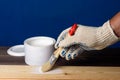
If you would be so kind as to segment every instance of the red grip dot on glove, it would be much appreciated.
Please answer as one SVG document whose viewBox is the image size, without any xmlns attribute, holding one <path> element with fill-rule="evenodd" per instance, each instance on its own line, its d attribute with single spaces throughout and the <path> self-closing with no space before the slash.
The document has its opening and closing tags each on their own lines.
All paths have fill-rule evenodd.
<svg viewBox="0 0 120 80">
<path fill-rule="evenodd" d="M 78 26 L 76 25 L 78 24 L 74 24 L 69 31 L 69 34 L 70 36 L 74 35 L 75 32 Z"/>
</svg>

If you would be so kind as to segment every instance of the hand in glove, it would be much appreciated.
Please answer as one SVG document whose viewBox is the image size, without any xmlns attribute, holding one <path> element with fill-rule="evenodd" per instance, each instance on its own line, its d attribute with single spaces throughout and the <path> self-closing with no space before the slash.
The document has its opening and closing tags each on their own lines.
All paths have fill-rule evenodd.
<svg viewBox="0 0 120 80">
<path fill-rule="evenodd" d="M 114 33 L 110 25 L 109 21 L 108 21 L 105 23 L 100 27 L 95 27 L 80 25 L 78 25 L 78 27 L 74 35 L 73 36 L 69 36 L 65 38 L 66 34 L 67 35 L 70 28 L 67 29 L 62 32 L 58 38 L 56 44 L 55 43 L 55 48 L 62 47 L 65 49 L 60 53 L 61 56 L 66 58 L 66 60 L 74 59 L 78 54 L 83 52 L 83 50 L 94 50 L 92 49 L 100 50 L 107 47 L 108 46 L 113 44 L 118 41 L 118 38 Z"/>
</svg>

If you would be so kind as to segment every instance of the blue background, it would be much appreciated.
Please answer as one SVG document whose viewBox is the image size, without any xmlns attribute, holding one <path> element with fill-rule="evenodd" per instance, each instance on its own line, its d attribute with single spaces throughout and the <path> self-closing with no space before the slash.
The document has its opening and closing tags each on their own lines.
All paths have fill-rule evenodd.
<svg viewBox="0 0 120 80">
<path fill-rule="evenodd" d="M 0 0 L 0 46 L 12 46 L 18 44 L 22 44 L 25 39 L 30 37 L 37 36 L 47 36 L 52 37 L 56 39 L 61 31 L 67 28 L 73 24 L 73 23 L 77 23 L 85 25 L 94 26 L 100 26 L 106 21 L 109 19 L 119 11 L 120 11 L 120 0 Z M 113 46 L 115 47 L 119 47 L 120 43 L 118 43 Z"/>
</svg>

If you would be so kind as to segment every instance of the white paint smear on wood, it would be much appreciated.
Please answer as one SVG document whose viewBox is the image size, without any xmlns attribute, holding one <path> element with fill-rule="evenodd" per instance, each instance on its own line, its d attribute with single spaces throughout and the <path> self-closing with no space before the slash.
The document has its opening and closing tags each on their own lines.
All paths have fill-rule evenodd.
<svg viewBox="0 0 120 80">
<path fill-rule="evenodd" d="M 51 70 L 47 72 L 42 72 L 41 67 L 42 69 L 41 65 L 40 67 L 36 67 L 32 69 L 32 73 L 35 74 L 62 74 L 63 72 L 61 69 L 57 68 Z"/>
</svg>

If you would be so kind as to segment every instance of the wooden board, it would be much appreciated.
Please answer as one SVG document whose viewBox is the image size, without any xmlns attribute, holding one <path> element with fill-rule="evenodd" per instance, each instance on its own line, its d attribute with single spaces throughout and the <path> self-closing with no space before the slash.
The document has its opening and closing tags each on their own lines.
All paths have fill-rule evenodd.
<svg viewBox="0 0 120 80">
<path fill-rule="evenodd" d="M 89 67 L 85 66 L 87 67 L 81 66 L 82 67 L 78 66 L 60 66 L 56 68 L 58 68 L 64 71 L 62 72 L 64 73 L 56 74 L 35 74 L 32 72 L 33 68 L 34 68 L 36 67 L 26 66 L 22 66 L 24 65 L 19 66 L 13 65 L 15 66 L 11 65 L 3 65 L 1 66 L 0 67 L 0 79 L 2 80 L 4 79 L 9 80 L 7 79 L 11 80 L 10 79 L 14 80 L 12 79 L 17 80 L 21 79 L 24 80 L 39 80 L 37 79 L 43 80 L 50 79 L 48 80 L 58 79 L 62 79 L 63 80 L 68 79 L 75 80 L 75 79 L 79 80 L 77 79 L 82 80 L 120 80 L 120 67 L 97 67 L 91 66 L 93 67 L 87 66 Z"/>
<path fill-rule="evenodd" d="M 120 50 L 119 48 L 115 49 L 106 49 L 99 51 L 92 51 L 83 53 L 82 55 L 74 60 L 68 61 L 65 60 L 60 58 L 57 62 L 55 66 L 56 66 L 56 68 L 60 69 L 64 72 L 63 73 L 57 74 L 36 74 L 31 71 L 37 67 L 29 66 L 27 66 L 24 61 L 24 57 L 19 57 L 9 56 L 7 53 L 7 49 L 10 47 L 0 47 L 0 80 L 34 80 L 51 80 L 56 79 L 60 80 L 60 79 L 64 80 L 66 79 L 73 80 L 77 79 L 76 80 L 80 79 L 78 80 L 120 80 Z"/>
</svg>

